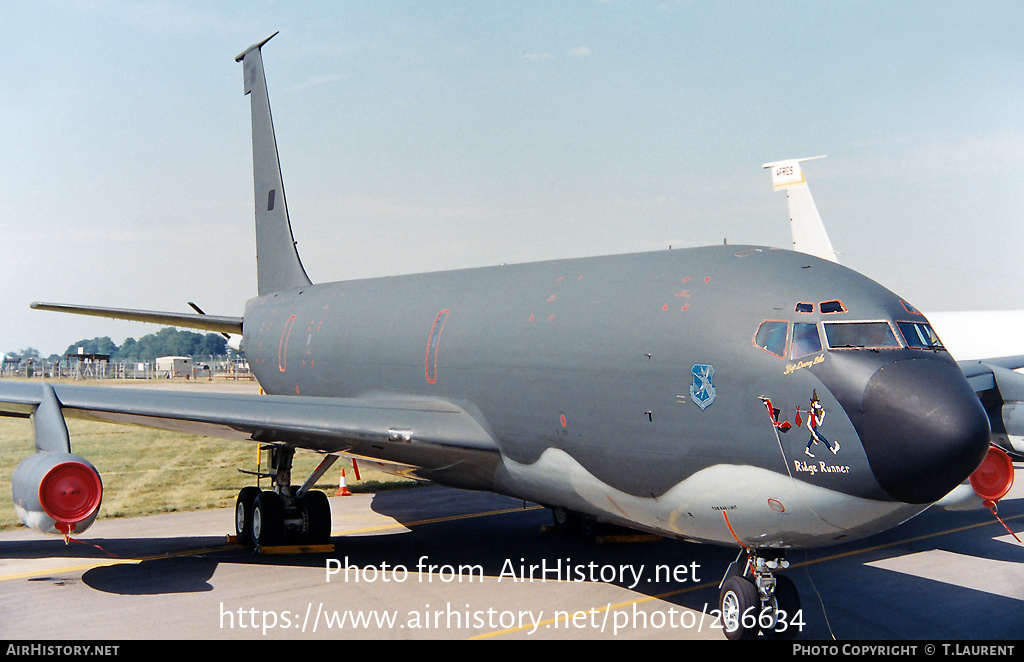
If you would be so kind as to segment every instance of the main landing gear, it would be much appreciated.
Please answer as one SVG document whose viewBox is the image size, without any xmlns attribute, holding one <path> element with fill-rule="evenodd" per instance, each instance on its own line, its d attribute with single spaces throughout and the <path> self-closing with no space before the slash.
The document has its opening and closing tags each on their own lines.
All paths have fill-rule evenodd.
<svg viewBox="0 0 1024 662">
<path fill-rule="evenodd" d="M 560 532 L 578 535 L 586 539 L 592 539 L 597 533 L 599 524 L 594 517 L 590 515 L 569 510 L 560 506 L 550 507 L 555 527 Z"/>
<path fill-rule="evenodd" d="M 316 545 L 329 543 L 331 530 L 331 511 L 327 496 L 324 492 L 309 489 L 338 458 L 334 455 L 328 455 L 306 481 L 300 486 L 291 485 L 291 470 L 294 448 L 287 445 L 276 445 L 263 448 L 270 451 L 270 467 L 273 473 L 259 475 L 274 478 L 273 490 L 262 490 L 254 485 L 242 488 L 236 500 L 235 519 L 236 534 L 239 543 L 260 548 L 289 544 L 298 545 Z"/>
<path fill-rule="evenodd" d="M 789 564 L 781 553 L 768 550 L 748 550 L 743 570 L 738 570 L 743 553 L 731 564 L 720 586 L 719 607 L 725 636 L 731 640 L 755 638 L 760 631 L 766 638 L 791 639 L 796 637 L 803 625 L 799 596 L 794 583 L 787 577 L 774 575 L 775 571 L 787 568 Z"/>
</svg>

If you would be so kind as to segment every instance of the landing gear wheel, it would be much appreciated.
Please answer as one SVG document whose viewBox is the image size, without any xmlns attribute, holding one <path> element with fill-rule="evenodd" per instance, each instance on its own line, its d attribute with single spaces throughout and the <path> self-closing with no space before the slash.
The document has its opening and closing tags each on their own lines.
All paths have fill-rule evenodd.
<svg viewBox="0 0 1024 662">
<path fill-rule="evenodd" d="M 282 544 L 284 540 L 284 507 L 282 498 L 277 493 L 270 491 L 262 491 L 256 498 L 253 506 L 252 527 L 252 536 L 257 547 L 268 547 Z"/>
<path fill-rule="evenodd" d="M 782 640 L 793 640 L 799 635 L 799 625 L 792 625 L 799 620 L 800 600 L 796 586 L 791 579 L 785 576 L 777 576 L 773 597 L 770 606 L 775 609 L 776 619 L 775 627 L 762 630 L 765 637 Z"/>
<path fill-rule="evenodd" d="M 254 486 L 248 486 L 241 489 L 237 498 L 235 513 L 236 536 L 239 544 L 246 545 L 252 545 L 254 541 L 252 530 L 253 506 L 257 496 L 260 494 L 259 488 Z"/>
<path fill-rule="evenodd" d="M 757 589 L 752 582 L 741 576 L 735 575 L 730 577 L 723 583 L 720 594 L 719 605 L 724 633 L 727 639 L 732 640 L 748 639 L 756 637 L 759 631 L 758 620 L 760 609 L 760 601 Z"/>
<path fill-rule="evenodd" d="M 596 518 L 586 514 L 579 516 L 578 525 L 578 531 L 581 537 L 586 540 L 591 540 L 597 536 L 599 525 Z"/>
<path fill-rule="evenodd" d="M 576 529 L 580 516 L 576 513 L 560 506 L 551 508 L 554 524 L 557 530 L 561 532 L 570 532 Z"/>
<path fill-rule="evenodd" d="M 309 544 L 317 545 L 330 543 L 331 534 L 331 510 L 327 495 L 321 491 L 308 491 L 298 503 L 303 511 L 306 522 L 306 539 Z"/>
</svg>

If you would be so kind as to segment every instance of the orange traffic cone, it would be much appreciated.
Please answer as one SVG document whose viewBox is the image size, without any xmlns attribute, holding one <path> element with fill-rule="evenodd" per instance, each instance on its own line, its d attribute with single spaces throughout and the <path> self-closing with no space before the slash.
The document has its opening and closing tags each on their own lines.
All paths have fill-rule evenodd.
<svg viewBox="0 0 1024 662">
<path fill-rule="evenodd" d="M 347 486 L 346 478 L 344 469 L 342 468 L 340 478 L 340 483 L 337 491 L 335 496 L 352 496 L 352 494 L 349 490 Z"/>
</svg>

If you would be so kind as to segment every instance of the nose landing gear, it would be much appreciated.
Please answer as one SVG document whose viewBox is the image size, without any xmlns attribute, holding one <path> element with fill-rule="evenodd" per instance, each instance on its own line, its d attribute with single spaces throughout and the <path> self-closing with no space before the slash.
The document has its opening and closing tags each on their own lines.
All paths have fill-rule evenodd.
<svg viewBox="0 0 1024 662">
<path fill-rule="evenodd" d="M 763 551 L 748 551 L 743 570 L 739 571 L 739 563 L 744 552 L 731 564 L 720 586 L 719 607 L 725 636 L 730 640 L 751 639 L 762 633 L 766 638 L 791 639 L 796 637 L 803 625 L 799 596 L 794 583 L 786 576 L 775 577 L 775 571 L 787 568 L 789 564 L 780 553 Z"/>
</svg>

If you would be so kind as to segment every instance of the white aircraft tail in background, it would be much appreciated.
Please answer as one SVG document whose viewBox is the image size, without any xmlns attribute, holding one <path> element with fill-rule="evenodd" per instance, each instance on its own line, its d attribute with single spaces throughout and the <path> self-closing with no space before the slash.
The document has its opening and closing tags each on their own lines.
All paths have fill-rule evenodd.
<svg viewBox="0 0 1024 662">
<path fill-rule="evenodd" d="M 763 168 L 771 168 L 773 186 L 776 191 L 785 189 L 787 196 L 794 250 L 838 263 L 837 257 L 822 222 L 800 167 L 801 162 L 822 158 L 823 155 L 799 159 L 792 159 L 763 164 Z"/>
</svg>

